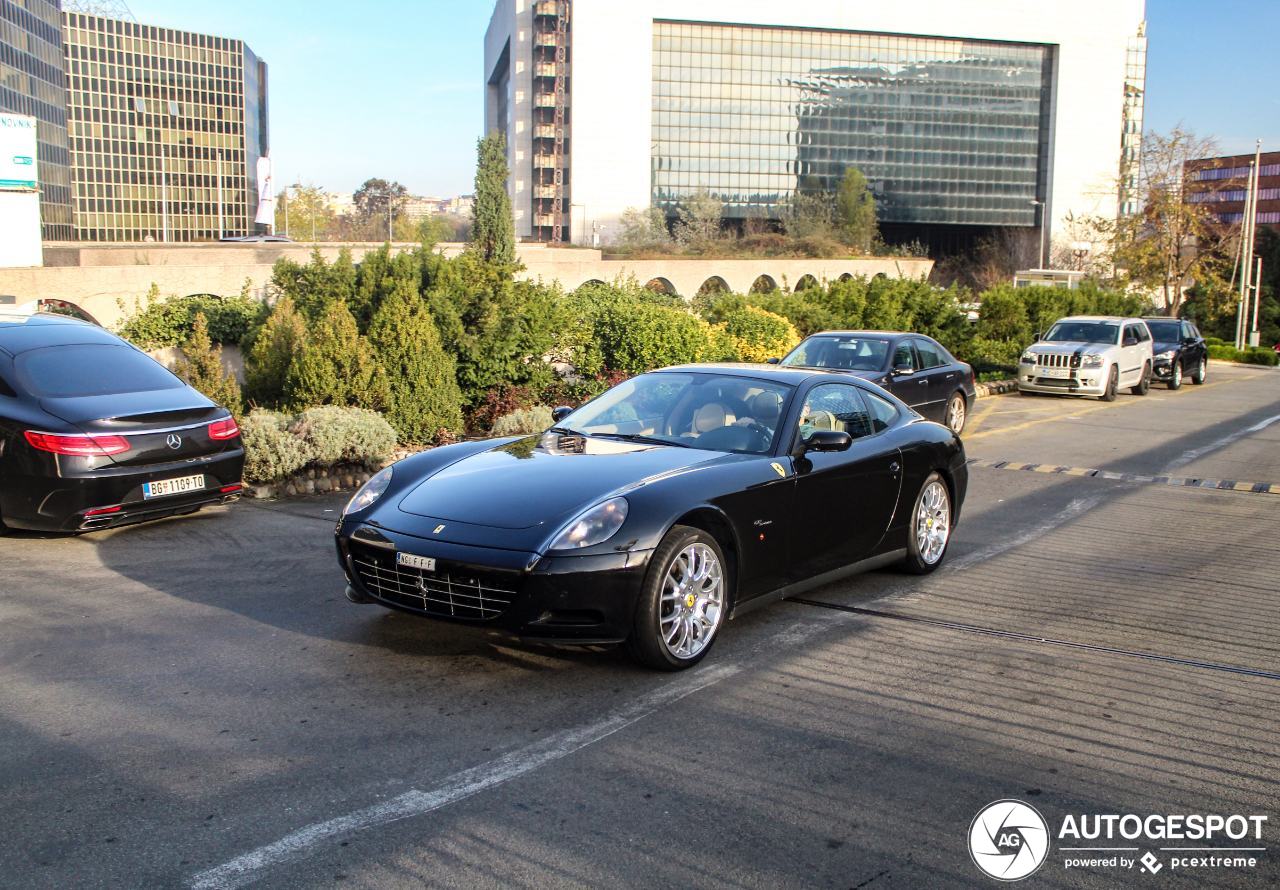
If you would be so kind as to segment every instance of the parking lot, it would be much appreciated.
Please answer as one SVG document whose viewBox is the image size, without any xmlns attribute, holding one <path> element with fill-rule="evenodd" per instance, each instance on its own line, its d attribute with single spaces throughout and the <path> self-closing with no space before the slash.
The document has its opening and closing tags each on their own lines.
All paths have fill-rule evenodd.
<svg viewBox="0 0 1280 890">
<path fill-rule="evenodd" d="M 235 506 L 77 539 L 17 534 L 0 540 L 0 832 L 0 885 L 31 887 L 563 886 L 936 887 L 993 885 L 971 862 L 965 838 L 979 808 L 1002 797 L 1029 801 L 1055 825 L 1068 813 L 1256 813 L 1270 816 L 1261 847 L 1271 847 L 1280 828 L 1280 605 L 1275 524 L 1280 515 L 1280 371 L 1213 364 L 1209 383 L 1106 403 L 1002 395 L 976 404 L 964 441 L 976 466 L 947 566 L 927 578 L 878 571 L 732 621 L 703 665 L 677 676 L 641 670 L 619 651 L 524 646 L 498 636 L 346 602 L 331 533 L 345 496 Z M 1276 851 L 1257 852 L 1256 868 L 1146 873 L 1064 868 L 1058 845 L 1027 886 L 1110 887 L 1131 879 L 1155 886 L 1262 887 L 1280 882 Z"/>
</svg>

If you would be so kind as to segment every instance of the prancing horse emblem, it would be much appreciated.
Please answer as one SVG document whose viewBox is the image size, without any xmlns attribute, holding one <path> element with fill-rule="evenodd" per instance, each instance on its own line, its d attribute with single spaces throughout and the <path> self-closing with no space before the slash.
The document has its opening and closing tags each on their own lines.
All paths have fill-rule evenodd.
<svg viewBox="0 0 1280 890">
<path fill-rule="evenodd" d="M 439 534 L 445 529 L 446 525 L 445 524 L 437 525 L 433 531 L 433 534 Z"/>
<path fill-rule="evenodd" d="M 167 436 L 166 441 L 169 448 L 175 450 L 181 448 L 183 440 L 181 436 L 172 433 Z"/>
</svg>

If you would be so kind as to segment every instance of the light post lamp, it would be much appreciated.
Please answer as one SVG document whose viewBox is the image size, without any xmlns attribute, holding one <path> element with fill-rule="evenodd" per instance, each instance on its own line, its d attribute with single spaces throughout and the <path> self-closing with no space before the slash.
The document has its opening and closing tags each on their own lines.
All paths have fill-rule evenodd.
<svg viewBox="0 0 1280 890">
<path fill-rule="evenodd" d="M 1045 202 L 1037 199 L 1032 199 L 1029 203 L 1032 205 L 1040 208 L 1040 234 L 1039 255 L 1040 269 L 1048 269 L 1047 244 L 1047 206 Z"/>
</svg>

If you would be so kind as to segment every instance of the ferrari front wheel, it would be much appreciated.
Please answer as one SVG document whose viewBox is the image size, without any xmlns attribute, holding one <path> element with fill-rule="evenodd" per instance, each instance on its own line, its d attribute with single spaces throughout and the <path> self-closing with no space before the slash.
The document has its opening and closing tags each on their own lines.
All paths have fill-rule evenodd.
<svg viewBox="0 0 1280 890">
<path fill-rule="evenodd" d="M 637 605 L 629 645 L 632 654 L 645 665 L 662 670 L 681 670 L 697 664 L 709 651 L 726 616 L 728 605 L 728 572 L 722 549 L 714 537 L 700 529 L 675 525 L 654 552 Z"/>
</svg>

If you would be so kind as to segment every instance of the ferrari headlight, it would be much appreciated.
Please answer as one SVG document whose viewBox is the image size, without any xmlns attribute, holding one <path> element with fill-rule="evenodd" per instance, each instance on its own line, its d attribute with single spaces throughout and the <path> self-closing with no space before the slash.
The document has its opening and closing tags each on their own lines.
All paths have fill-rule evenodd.
<svg viewBox="0 0 1280 890">
<path fill-rule="evenodd" d="M 1174 358 L 1175 352 L 1174 350 L 1167 350 L 1155 356 L 1155 360 L 1170 361 Z"/>
<path fill-rule="evenodd" d="M 364 510 L 376 502 L 385 492 L 392 480 L 392 467 L 388 466 L 371 477 L 357 492 L 346 505 L 343 512 L 344 516 Z"/>
<path fill-rule="evenodd" d="M 621 496 L 595 506 L 576 517 L 556 538 L 551 545 L 550 550 L 568 550 L 584 548 L 604 542 L 614 535 L 622 525 L 628 515 L 628 502 Z"/>
<path fill-rule="evenodd" d="M 1101 368 L 1104 362 L 1104 357 L 1099 354 L 1087 354 L 1082 357 L 1081 367 L 1086 368 Z"/>
<path fill-rule="evenodd" d="M 1028 351 L 1023 354 L 1020 359 L 1021 363 L 1026 364 L 1035 364 L 1036 361 L 1036 357 L 1034 353 Z"/>
</svg>

